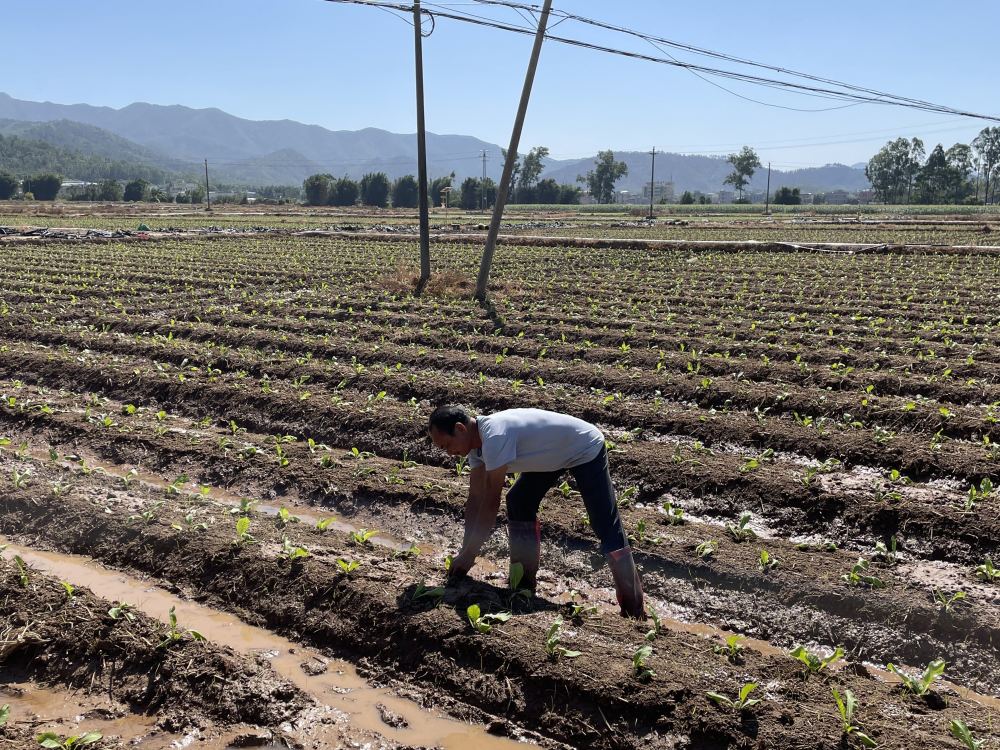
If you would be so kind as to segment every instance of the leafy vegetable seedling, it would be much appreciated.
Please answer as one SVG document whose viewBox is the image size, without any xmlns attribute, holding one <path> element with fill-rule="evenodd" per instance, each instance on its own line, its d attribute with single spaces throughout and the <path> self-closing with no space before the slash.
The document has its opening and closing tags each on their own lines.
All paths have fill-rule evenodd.
<svg viewBox="0 0 1000 750">
<path fill-rule="evenodd" d="M 431 602 L 434 607 L 438 606 L 442 600 L 445 594 L 445 588 L 441 586 L 431 587 L 427 587 L 423 581 L 417 584 L 411 599 L 412 602 L 417 602 L 425 599 Z"/>
<path fill-rule="evenodd" d="M 684 523 L 684 510 L 680 508 L 673 506 L 670 501 L 666 501 L 661 506 L 665 514 L 667 522 L 671 525 L 679 525 Z"/>
<path fill-rule="evenodd" d="M 742 659 L 742 653 L 745 647 L 742 644 L 743 637 L 737 634 L 733 634 L 725 638 L 725 645 L 717 645 L 713 646 L 713 652 L 717 654 L 725 655 L 729 661 L 735 664 L 739 663 Z"/>
<path fill-rule="evenodd" d="M 336 519 L 336 517 L 333 516 L 317 520 L 316 525 L 316 529 L 320 531 L 325 531 Z"/>
<path fill-rule="evenodd" d="M 777 568 L 779 564 L 779 560 L 768 552 L 766 549 L 761 549 L 759 557 L 759 566 L 762 572 L 766 572 Z"/>
<path fill-rule="evenodd" d="M 234 544 L 239 545 L 254 541 L 253 537 L 249 533 L 251 522 L 250 518 L 246 516 L 242 516 L 235 523 L 236 534 Z"/>
<path fill-rule="evenodd" d="M 836 688 L 832 688 L 832 693 L 835 699 L 842 722 L 842 733 L 845 738 L 856 738 L 864 747 L 873 748 L 877 747 L 877 742 L 861 731 L 860 727 L 853 723 L 853 717 L 856 707 L 856 701 L 851 690 L 845 689 L 843 698 Z"/>
<path fill-rule="evenodd" d="M 348 576 L 360 567 L 361 563 L 357 561 L 347 561 L 338 557 L 337 563 L 344 574 Z"/>
<path fill-rule="evenodd" d="M 758 703 L 762 700 L 749 698 L 750 693 L 754 691 L 757 687 L 757 683 L 746 683 L 739 691 L 735 700 L 721 694 L 714 692 L 707 692 L 706 696 L 719 705 L 724 706 L 737 711 L 743 711 Z"/>
<path fill-rule="evenodd" d="M 581 651 L 570 650 L 559 644 L 562 636 L 561 629 L 563 621 L 561 616 L 557 616 L 546 632 L 545 649 L 550 659 L 557 660 L 561 657 L 571 658 L 575 658 L 581 655 Z"/>
<path fill-rule="evenodd" d="M 899 676 L 906 689 L 917 696 L 923 696 L 928 693 L 935 679 L 941 675 L 945 670 L 946 664 L 944 660 L 937 659 L 932 661 L 928 664 L 919 678 L 913 678 L 899 670 L 894 664 L 890 663 L 887 665 L 887 669 Z"/>
<path fill-rule="evenodd" d="M 647 666 L 647 662 L 653 652 L 653 647 L 647 644 L 638 648 L 634 653 L 632 657 L 633 674 L 641 681 L 647 681 L 656 675 L 655 671 Z"/>
<path fill-rule="evenodd" d="M 312 556 L 305 547 L 293 544 L 287 537 L 284 537 L 282 545 L 282 555 L 292 562 Z"/>
<path fill-rule="evenodd" d="M 290 523 L 297 523 L 300 519 L 289 511 L 286 507 L 282 506 L 278 511 L 277 516 L 277 520 L 280 527 L 283 527 Z"/>
<path fill-rule="evenodd" d="M 467 609 L 467 616 L 471 625 L 478 633 L 487 634 L 492 631 L 492 622 L 505 622 L 510 619 L 511 613 L 504 612 L 500 613 L 482 615 L 479 604 L 472 604 Z"/>
<path fill-rule="evenodd" d="M 751 540 L 756 538 L 756 533 L 748 526 L 752 515 L 748 512 L 744 512 L 740 517 L 736 524 L 728 523 L 725 525 L 727 530 L 736 542 L 742 542 Z"/>
<path fill-rule="evenodd" d="M 82 735 L 70 736 L 63 738 L 55 732 L 45 732 L 37 736 L 36 740 L 41 748 L 71 750 L 75 748 L 93 744 L 101 740 L 104 736 L 97 732 L 90 732 Z"/>
<path fill-rule="evenodd" d="M 951 734 L 965 745 L 968 750 L 980 750 L 985 744 L 986 740 L 976 740 L 965 723 L 961 720 L 956 719 L 951 721 L 949 727 Z"/>
<path fill-rule="evenodd" d="M 853 586 L 865 584 L 875 588 L 881 588 L 885 587 L 885 583 L 880 579 L 867 573 L 869 566 L 869 561 L 859 557 L 850 572 L 842 575 L 841 579 Z"/>
<path fill-rule="evenodd" d="M 120 602 L 116 605 L 111 607 L 108 611 L 108 615 L 114 620 L 122 619 L 123 618 L 128 621 L 134 621 L 137 617 L 131 610 L 133 606 L 125 602 Z"/>
<path fill-rule="evenodd" d="M 203 641 L 207 639 L 197 630 L 183 630 L 179 628 L 174 606 L 169 609 L 169 628 L 164 636 L 164 639 L 158 644 L 158 648 L 167 648 L 183 639 L 185 632 L 195 641 Z"/>
<path fill-rule="evenodd" d="M 9 704 L 5 704 L 0 707 L 0 727 L 4 726 L 8 722 L 10 713 L 10 708 Z"/>
<path fill-rule="evenodd" d="M 695 549 L 696 555 L 703 559 L 707 559 L 713 555 L 717 549 L 717 543 L 713 540 L 705 540 L 698 544 Z"/>
<path fill-rule="evenodd" d="M 845 653 L 844 649 L 838 646 L 830 656 L 826 657 L 822 657 L 808 650 L 803 645 L 799 645 L 788 654 L 803 663 L 807 669 L 807 674 L 815 674 L 820 672 L 844 657 Z"/>
<path fill-rule="evenodd" d="M 986 582 L 995 582 L 1000 581 L 1000 569 L 995 568 L 990 556 L 986 556 L 984 563 L 975 568 L 975 575 Z"/>
<path fill-rule="evenodd" d="M 949 596 L 946 592 L 934 589 L 933 596 L 935 602 L 941 610 L 947 613 L 951 611 L 955 604 L 967 597 L 966 593 L 962 591 L 958 591 Z"/>
<path fill-rule="evenodd" d="M 350 532 L 350 539 L 354 544 L 361 545 L 370 545 L 370 539 L 376 535 L 379 531 L 375 530 L 359 529 L 359 530 Z"/>
</svg>

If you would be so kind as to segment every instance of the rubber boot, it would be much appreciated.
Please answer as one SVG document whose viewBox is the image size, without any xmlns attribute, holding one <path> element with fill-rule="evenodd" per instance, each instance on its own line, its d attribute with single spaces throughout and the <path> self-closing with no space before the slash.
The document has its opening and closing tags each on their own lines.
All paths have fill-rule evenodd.
<svg viewBox="0 0 1000 750">
<path fill-rule="evenodd" d="M 540 561 L 540 523 L 537 519 L 533 521 L 508 521 L 510 556 L 511 564 L 520 563 L 523 567 L 523 575 L 519 587 L 534 592 L 536 587 L 536 579 Z"/>
<path fill-rule="evenodd" d="M 617 600 L 621 608 L 621 616 L 639 619 L 646 619 L 646 614 L 644 608 L 642 587 L 634 561 L 631 548 L 626 546 L 607 555 L 615 586 Z"/>
</svg>

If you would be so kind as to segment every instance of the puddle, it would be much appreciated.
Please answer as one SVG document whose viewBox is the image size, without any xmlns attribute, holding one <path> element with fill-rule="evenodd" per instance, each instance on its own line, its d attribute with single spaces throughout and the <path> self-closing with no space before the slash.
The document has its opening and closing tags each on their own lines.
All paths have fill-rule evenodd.
<svg viewBox="0 0 1000 750">
<path fill-rule="evenodd" d="M 233 615 L 178 598 L 152 585 L 102 567 L 87 557 L 40 551 L 10 543 L 3 556 L 20 555 L 27 563 L 55 577 L 89 588 L 97 595 L 111 601 L 126 601 L 150 616 L 165 622 L 170 608 L 174 606 L 180 626 L 198 630 L 211 642 L 265 658 L 276 672 L 310 696 L 327 711 L 319 711 L 310 726 L 293 727 L 286 725 L 281 728 L 293 737 L 299 734 L 332 742 L 334 747 L 340 746 L 341 733 L 328 737 L 329 728 L 323 725 L 332 718 L 347 715 L 351 726 L 405 745 L 435 747 L 445 750 L 463 750 L 470 747 L 486 750 L 500 750 L 524 747 L 524 743 L 489 735 L 482 726 L 471 725 L 429 712 L 412 702 L 398 697 L 386 689 L 373 688 L 362 679 L 350 663 L 325 657 L 316 651 L 299 645 L 266 630 L 246 625 Z M 326 669 L 320 674 L 308 674 L 302 664 Z M 402 718 L 391 726 L 382 719 L 383 714 Z M 7 540 L 0 535 L 0 544 L 8 544 Z"/>
</svg>

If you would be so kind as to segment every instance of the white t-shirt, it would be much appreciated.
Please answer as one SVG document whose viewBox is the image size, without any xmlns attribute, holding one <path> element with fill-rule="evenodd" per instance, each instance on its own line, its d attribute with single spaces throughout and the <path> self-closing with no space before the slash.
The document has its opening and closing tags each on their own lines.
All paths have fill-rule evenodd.
<svg viewBox="0 0 1000 750">
<path fill-rule="evenodd" d="M 478 416 L 476 420 L 482 444 L 481 448 L 472 450 L 467 456 L 470 467 L 484 466 L 488 472 L 506 465 L 509 472 L 549 472 L 572 468 L 594 460 L 604 445 L 604 436 L 596 427 L 585 421 L 568 415 L 534 408 L 517 408 L 497 412 L 487 416 Z"/>
</svg>

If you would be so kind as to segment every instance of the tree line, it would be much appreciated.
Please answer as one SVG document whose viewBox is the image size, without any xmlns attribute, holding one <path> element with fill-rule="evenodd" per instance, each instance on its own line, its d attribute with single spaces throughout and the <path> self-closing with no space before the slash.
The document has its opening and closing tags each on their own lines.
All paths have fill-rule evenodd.
<svg viewBox="0 0 1000 750">
<path fill-rule="evenodd" d="M 1000 174 L 1000 126 L 984 128 L 970 144 L 957 143 L 946 149 L 938 143 L 927 156 L 922 140 L 901 138 L 890 141 L 869 161 L 865 171 L 878 200 L 887 203 L 908 203 L 941 204 L 948 203 L 987 204 L 996 203 L 996 183 Z"/>
<path fill-rule="evenodd" d="M 303 183 L 303 194 L 308 205 L 350 206 L 358 204 L 378 207 L 415 208 L 418 204 L 418 181 L 413 175 L 405 175 L 393 181 L 383 172 L 365 174 L 358 182 L 346 176 L 337 179 L 329 173 L 311 175 Z M 508 202 L 520 204 L 580 204 L 583 193 L 582 187 L 571 184 L 560 184 L 554 179 L 541 177 L 550 149 L 539 145 L 523 155 L 516 155 L 508 189 Z M 497 184 L 490 178 L 467 177 L 456 190 L 453 184 L 456 176 L 453 171 L 449 176 L 436 177 L 428 182 L 428 193 L 431 204 L 447 203 L 468 210 L 488 208 L 496 202 Z M 614 159 L 613 151 L 599 152 L 592 171 L 577 177 L 577 181 L 586 184 L 592 197 L 599 203 L 612 203 L 615 196 L 614 184 L 628 173 L 627 165 Z"/>
</svg>

